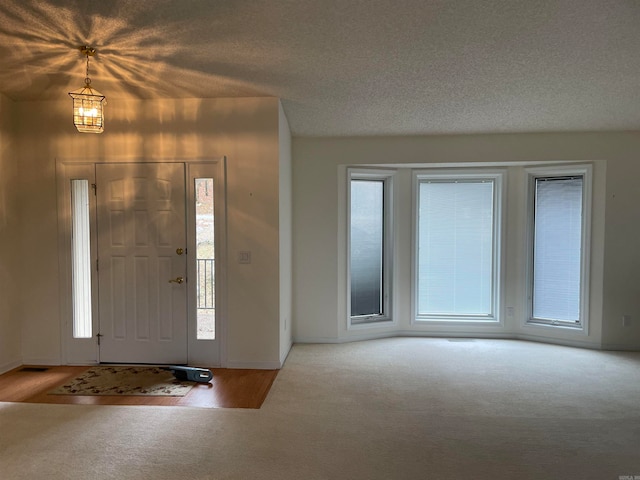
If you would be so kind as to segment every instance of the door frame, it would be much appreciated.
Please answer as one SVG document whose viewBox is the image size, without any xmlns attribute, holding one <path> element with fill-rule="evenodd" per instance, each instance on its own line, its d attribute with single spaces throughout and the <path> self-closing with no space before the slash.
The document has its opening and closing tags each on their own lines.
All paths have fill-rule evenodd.
<svg viewBox="0 0 640 480">
<path fill-rule="evenodd" d="M 206 340 L 197 340 L 197 314 L 195 306 L 195 282 L 188 283 L 187 311 L 187 358 L 190 365 L 216 366 L 225 367 L 227 362 L 227 240 L 226 199 L 226 156 L 204 159 L 141 159 L 109 158 L 98 160 L 55 158 L 56 169 L 58 236 L 59 298 L 60 337 L 61 359 L 66 365 L 90 365 L 99 363 L 99 349 L 95 335 L 99 330 L 97 283 L 96 270 L 92 267 L 92 338 L 73 338 L 72 271 L 71 262 L 71 202 L 70 179 L 87 179 L 90 185 L 95 183 L 95 165 L 101 163 L 182 163 L 186 166 L 185 177 L 187 253 L 195 250 L 195 214 L 193 178 L 197 176 L 210 176 L 218 179 L 214 193 L 216 243 L 215 250 L 216 340 L 218 344 L 218 361 L 213 365 L 207 355 Z M 91 253 L 93 263 L 97 257 L 95 237 L 96 227 L 96 197 L 90 194 L 90 228 L 92 232 Z M 194 278 L 195 255 L 188 257 L 187 278 Z"/>
</svg>

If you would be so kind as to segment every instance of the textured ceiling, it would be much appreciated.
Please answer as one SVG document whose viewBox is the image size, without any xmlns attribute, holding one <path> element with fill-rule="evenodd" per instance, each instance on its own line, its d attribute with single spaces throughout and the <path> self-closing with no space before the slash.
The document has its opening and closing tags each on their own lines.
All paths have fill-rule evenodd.
<svg viewBox="0 0 640 480">
<path fill-rule="evenodd" d="M 17 101 L 66 98 L 66 92 L 83 86 L 85 59 L 76 48 L 87 43 L 99 50 L 91 65 L 92 84 L 112 101 L 122 98 L 157 98 L 253 96 L 275 96 L 281 98 L 294 135 L 357 135 L 612 130 L 640 130 L 640 0 L 49 0 L 0 0 L 0 92 Z"/>
</svg>

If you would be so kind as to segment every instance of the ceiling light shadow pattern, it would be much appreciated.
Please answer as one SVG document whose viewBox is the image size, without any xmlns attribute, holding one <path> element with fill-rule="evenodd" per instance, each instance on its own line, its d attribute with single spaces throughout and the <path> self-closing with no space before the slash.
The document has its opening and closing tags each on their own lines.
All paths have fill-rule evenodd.
<svg viewBox="0 0 640 480">
<path fill-rule="evenodd" d="M 23 53 L 16 55 L 9 51 L 6 60 L 7 68 L 0 69 L 0 90 L 14 100 L 58 99 L 63 91 L 75 88 L 77 73 L 84 65 L 77 46 L 89 44 L 100 50 L 92 63 L 94 77 L 99 80 L 100 91 L 112 101 L 119 98 L 195 98 L 273 96 L 281 98 L 288 115 L 288 105 L 302 105 L 315 118 L 319 109 L 354 111 L 347 106 L 357 96 L 364 82 L 382 84 L 400 69 L 384 70 L 384 51 L 377 47 L 385 41 L 379 29 L 359 25 L 353 15 L 364 8 L 357 2 L 351 2 L 346 11 L 341 2 L 331 1 L 321 4 L 308 0 L 297 3 L 256 0 L 252 2 L 196 0 L 181 2 L 166 0 L 133 1 L 61 0 L 36 1 L 0 0 L 0 45 L 10 39 Z M 360 39 L 364 32 L 369 45 L 363 57 L 346 42 L 354 33 Z M 391 9 L 385 2 L 373 2 L 373 9 Z M 44 74 L 32 65 L 41 61 Z M 332 45 L 343 40 L 344 44 L 338 51 Z M 22 73 L 17 76 L 11 72 L 17 69 Z M 38 42 L 37 49 L 32 44 L 35 38 Z M 371 91 L 371 98 L 380 99 Z"/>
<path fill-rule="evenodd" d="M 402 0 L 183 0 L 0 0 L 0 91 L 14 101 L 58 99 L 76 87 L 77 75 L 83 71 L 83 58 L 77 49 L 82 45 L 93 45 L 100 51 L 92 63 L 92 75 L 112 106 L 119 99 L 271 96 L 280 98 L 294 135 L 344 135 L 527 132 L 540 131 L 637 130 L 640 112 L 636 81 L 640 71 L 640 28 L 640 2 L 588 0 L 485 0 Z"/>
<path fill-rule="evenodd" d="M 65 72 L 72 68 L 74 62 L 71 55 L 77 54 L 77 46 L 74 41 L 74 35 L 77 30 L 66 30 L 64 25 L 71 23 L 72 13 L 64 9 L 57 11 L 58 16 L 64 20 L 60 22 L 50 22 L 51 7 L 45 3 L 24 4 L 16 2 L 10 5 L 4 2 L 0 4 L 0 53 L 2 57 L 2 67 L 0 71 L 0 81 L 3 93 L 14 99 L 33 99 L 40 98 L 41 92 L 49 89 L 64 88 L 64 84 L 61 80 L 61 72 Z"/>
<path fill-rule="evenodd" d="M 272 64 L 267 86 L 252 80 L 268 62 L 267 47 L 241 45 L 223 33 L 223 17 L 234 12 L 227 2 L 192 1 L 188 2 L 162 1 L 136 2 L 121 0 L 107 2 L 90 0 L 80 2 L 59 0 L 39 1 L 0 0 L 0 51 L 3 57 L 0 73 L 0 91 L 15 100 L 38 100 L 59 98 L 61 93 L 72 88 L 83 67 L 84 58 L 77 49 L 84 44 L 95 46 L 99 52 L 92 63 L 93 76 L 100 79 L 101 91 L 110 98 L 165 98 L 247 96 L 268 96 L 277 94 L 271 86 L 282 80 Z M 194 11 L 201 13 L 194 17 Z"/>
</svg>

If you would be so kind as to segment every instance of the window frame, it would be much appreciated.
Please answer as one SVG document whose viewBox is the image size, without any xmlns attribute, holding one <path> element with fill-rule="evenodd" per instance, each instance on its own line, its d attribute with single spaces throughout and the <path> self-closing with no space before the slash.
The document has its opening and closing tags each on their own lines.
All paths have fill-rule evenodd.
<svg viewBox="0 0 640 480">
<path fill-rule="evenodd" d="M 58 266 L 60 277 L 58 294 L 60 299 L 59 308 L 61 335 L 61 356 L 68 364 L 93 364 L 98 362 L 98 347 L 95 335 L 99 330 L 97 287 L 98 285 L 97 270 L 94 266 L 97 258 L 97 241 L 96 196 L 92 186 L 95 182 L 95 163 L 81 160 L 68 160 L 56 159 L 56 180 L 58 235 Z M 87 180 L 89 185 L 89 228 L 91 256 L 91 289 L 92 317 L 91 324 L 92 336 L 87 338 L 74 337 L 72 241 L 72 221 L 71 180 Z"/>
<path fill-rule="evenodd" d="M 96 280 L 95 247 L 96 243 L 93 237 L 96 232 L 93 226 L 95 221 L 95 189 L 88 178 L 70 178 L 69 183 L 69 190 L 71 203 L 69 207 L 70 213 L 70 232 L 71 284 L 71 307 L 72 339 L 91 339 L 94 335 L 94 323 L 96 303 Z M 76 198 L 78 189 L 73 187 L 76 182 L 81 182 L 86 188 L 81 189 L 85 192 L 86 197 Z M 80 227 L 78 232 L 75 227 Z"/>
<path fill-rule="evenodd" d="M 99 350 L 95 335 L 91 338 L 73 338 L 72 306 L 71 235 L 71 206 L 70 179 L 87 179 L 92 184 L 96 183 L 96 165 L 103 163 L 184 163 L 186 170 L 186 198 L 193 198 L 192 179 L 196 176 L 212 176 L 218 180 L 214 207 L 220 224 L 216 223 L 216 272 L 217 285 L 216 298 L 216 334 L 216 340 L 197 340 L 195 336 L 196 326 L 193 308 L 187 307 L 188 342 L 187 347 L 189 364 L 199 364 L 224 367 L 228 364 L 227 353 L 227 275 L 227 194 L 227 158 L 223 156 L 206 159 L 144 160 L 118 159 L 94 160 L 55 158 L 56 180 L 58 241 L 58 268 L 60 273 L 59 290 L 59 312 L 61 335 L 61 358 L 69 364 L 99 364 Z M 97 269 L 92 268 L 93 302 L 92 328 L 94 333 L 99 331 L 99 313 Z M 92 258 L 97 259 L 97 239 L 96 196 L 93 192 L 89 195 L 91 208 Z M 195 213 L 187 203 L 187 251 L 195 251 Z M 195 283 L 188 283 L 188 302 L 195 306 Z M 188 261 L 187 277 L 195 278 L 195 262 Z M 212 348 L 213 342 L 218 342 L 218 348 Z"/>
<path fill-rule="evenodd" d="M 589 164 L 552 167 L 532 167 L 526 169 L 527 194 L 526 211 L 527 222 L 526 233 L 527 250 L 526 285 L 526 307 L 525 326 L 572 330 L 588 334 L 589 306 L 590 264 L 591 247 L 590 243 L 591 233 L 593 189 L 593 167 Z M 579 321 L 574 322 L 536 318 L 533 317 L 534 263 L 535 221 L 535 194 L 536 178 L 571 177 L 573 176 L 582 176 L 583 180 L 582 191 L 582 214 L 581 237 Z"/>
<path fill-rule="evenodd" d="M 393 309 L 393 279 L 394 273 L 393 264 L 394 248 L 393 244 L 394 234 L 393 194 L 395 170 L 360 168 L 347 168 L 346 227 L 347 278 L 346 313 L 348 318 L 347 329 L 377 326 L 394 322 Z M 370 180 L 383 182 L 383 233 L 382 288 L 381 292 L 382 298 L 382 315 L 367 315 L 351 316 L 351 184 L 353 180 Z"/>
<path fill-rule="evenodd" d="M 411 300 L 412 308 L 412 325 L 433 325 L 484 326 L 499 327 L 504 325 L 501 303 L 504 285 L 503 259 L 504 255 L 503 247 L 506 216 L 505 213 L 507 169 L 489 169 L 458 168 L 452 169 L 417 170 L 413 172 L 413 191 L 412 198 L 413 210 L 412 233 L 412 296 Z M 420 182 L 429 180 L 441 181 L 454 180 L 468 181 L 477 180 L 490 180 L 494 182 L 493 208 L 492 280 L 491 307 L 491 315 L 447 315 L 437 314 L 419 315 L 418 311 L 419 285 L 418 280 L 419 270 L 418 265 L 419 199 Z"/>
</svg>

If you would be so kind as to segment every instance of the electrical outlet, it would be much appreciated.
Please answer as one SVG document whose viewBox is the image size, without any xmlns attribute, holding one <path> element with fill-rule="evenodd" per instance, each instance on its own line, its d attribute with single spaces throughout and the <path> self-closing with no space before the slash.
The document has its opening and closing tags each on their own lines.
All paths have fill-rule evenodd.
<svg viewBox="0 0 640 480">
<path fill-rule="evenodd" d="M 629 315 L 623 315 L 622 318 L 622 323 L 623 327 L 630 327 L 631 325 L 631 316 Z"/>
<path fill-rule="evenodd" d="M 514 307 L 510 306 L 507 306 L 506 309 L 506 314 L 508 318 L 513 318 L 514 316 Z"/>
</svg>

